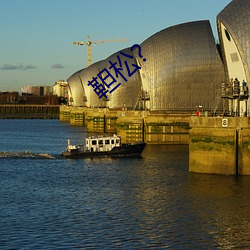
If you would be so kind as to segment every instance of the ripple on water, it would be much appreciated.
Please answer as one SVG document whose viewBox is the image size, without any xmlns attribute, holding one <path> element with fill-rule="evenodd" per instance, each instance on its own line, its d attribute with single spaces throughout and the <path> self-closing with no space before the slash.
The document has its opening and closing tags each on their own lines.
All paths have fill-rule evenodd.
<svg viewBox="0 0 250 250">
<path fill-rule="evenodd" d="M 97 159 L 69 160 L 58 157 L 54 159 L 27 157 L 1 157 L 0 162 L 0 249 L 146 249 L 228 249 L 238 247 L 249 248 L 250 228 L 250 202 L 249 193 L 250 179 L 246 177 L 238 178 L 227 176 L 188 174 L 188 146 L 146 146 L 142 159 Z M 64 148 L 68 137 L 78 141 L 84 136 L 84 128 L 71 127 L 58 121 L 0 121 L 1 130 L 0 134 L 1 138 L 0 151 L 4 152 L 7 148 L 12 152 L 28 150 L 32 152 L 43 152 L 49 155 L 59 155 Z"/>
</svg>

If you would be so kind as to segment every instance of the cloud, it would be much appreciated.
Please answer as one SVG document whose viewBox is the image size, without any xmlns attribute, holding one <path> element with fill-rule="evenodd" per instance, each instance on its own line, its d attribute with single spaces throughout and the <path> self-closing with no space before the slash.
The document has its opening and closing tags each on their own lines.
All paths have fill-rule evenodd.
<svg viewBox="0 0 250 250">
<path fill-rule="evenodd" d="M 27 65 L 23 67 L 23 70 L 35 69 L 37 67 L 32 65 L 31 65 Z"/>
<path fill-rule="evenodd" d="M 3 70 L 26 70 L 35 69 L 36 67 L 32 65 L 26 65 L 22 64 L 16 65 L 8 64 L 4 64 L 0 69 Z"/>
<path fill-rule="evenodd" d="M 58 63 L 54 64 L 53 64 L 51 68 L 54 69 L 61 69 L 65 67 L 61 64 L 59 63 Z"/>
</svg>

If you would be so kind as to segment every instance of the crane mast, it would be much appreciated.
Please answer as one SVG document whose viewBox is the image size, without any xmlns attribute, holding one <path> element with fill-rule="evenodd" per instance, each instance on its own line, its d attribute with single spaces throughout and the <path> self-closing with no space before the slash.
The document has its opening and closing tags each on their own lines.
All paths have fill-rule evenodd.
<svg viewBox="0 0 250 250">
<path fill-rule="evenodd" d="M 87 45 L 88 53 L 88 65 L 89 67 L 92 63 L 92 55 L 91 46 L 92 44 L 96 45 L 94 44 L 99 44 L 109 42 L 125 42 L 130 40 L 126 38 L 113 40 L 103 40 L 95 41 L 91 41 L 89 34 L 88 36 L 88 40 L 84 42 L 78 42 L 74 41 L 73 44 L 73 45 L 77 45 L 81 46 L 83 45 Z"/>
</svg>

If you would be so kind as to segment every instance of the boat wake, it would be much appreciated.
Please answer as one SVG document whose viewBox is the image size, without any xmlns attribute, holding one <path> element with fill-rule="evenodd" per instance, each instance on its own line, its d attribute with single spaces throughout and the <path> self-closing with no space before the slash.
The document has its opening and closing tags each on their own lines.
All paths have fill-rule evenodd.
<svg viewBox="0 0 250 250">
<path fill-rule="evenodd" d="M 49 154 L 41 153 L 33 153 L 28 151 L 24 151 L 22 152 L 0 152 L 0 158 L 22 158 L 39 159 L 55 159 L 55 157 Z"/>
</svg>

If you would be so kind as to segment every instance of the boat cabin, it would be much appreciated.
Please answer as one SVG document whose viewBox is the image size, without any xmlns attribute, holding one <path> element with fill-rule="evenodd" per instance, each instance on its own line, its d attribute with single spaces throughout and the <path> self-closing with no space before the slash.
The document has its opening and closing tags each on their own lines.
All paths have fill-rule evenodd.
<svg viewBox="0 0 250 250">
<path fill-rule="evenodd" d="M 94 152 L 99 151 L 111 151 L 112 149 L 112 148 L 121 146 L 121 138 L 115 135 L 113 136 L 94 137 L 90 137 L 86 138 L 86 147 L 85 145 L 86 151 Z"/>
</svg>

